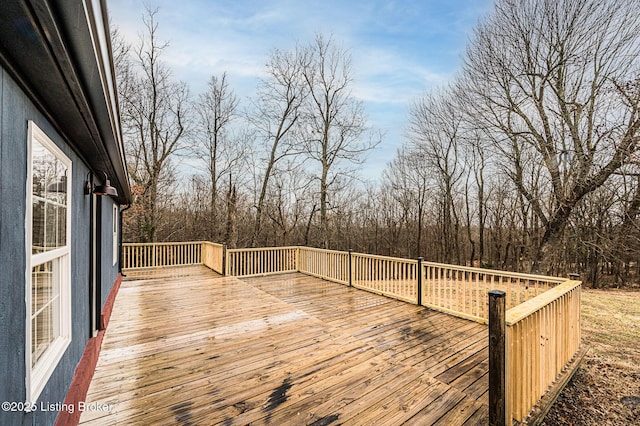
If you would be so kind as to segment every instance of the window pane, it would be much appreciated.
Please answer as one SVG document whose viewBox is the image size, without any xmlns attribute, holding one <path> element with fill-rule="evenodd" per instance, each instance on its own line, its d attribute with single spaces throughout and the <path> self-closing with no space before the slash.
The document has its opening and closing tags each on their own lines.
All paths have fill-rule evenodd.
<svg viewBox="0 0 640 426">
<path fill-rule="evenodd" d="M 32 367 L 35 365 L 55 338 L 53 330 L 53 306 L 50 304 L 45 307 L 39 314 L 32 318 Z"/>
<path fill-rule="evenodd" d="M 58 162 L 59 166 L 56 183 L 56 191 L 57 189 L 56 198 L 57 202 L 62 205 L 67 205 L 67 175 L 68 169 L 60 162 Z"/>
<path fill-rule="evenodd" d="M 67 208 L 65 207 L 58 207 L 58 219 L 57 242 L 57 247 L 61 247 L 66 245 L 66 238 Z"/>
<path fill-rule="evenodd" d="M 45 218 L 45 203 L 42 201 L 34 198 L 32 204 L 33 208 L 32 215 L 32 254 L 37 254 L 46 251 L 44 242 Z"/>
<path fill-rule="evenodd" d="M 56 206 L 50 203 L 46 203 L 45 210 L 45 230 L 44 234 L 45 245 L 45 250 L 50 250 L 56 247 L 56 235 L 57 223 L 56 219 L 57 215 L 57 210 Z"/>
<path fill-rule="evenodd" d="M 34 267 L 32 271 L 32 304 L 33 308 L 32 313 L 34 315 L 46 305 L 57 294 L 53 293 L 58 291 L 55 288 L 53 265 L 53 261 L 50 261 Z"/>
<path fill-rule="evenodd" d="M 60 260 L 56 259 L 37 266 L 32 269 L 31 291 L 32 307 L 31 315 L 32 337 L 32 367 L 38 361 L 47 348 L 60 334 L 59 316 L 60 314 L 60 299 L 59 264 Z"/>
<path fill-rule="evenodd" d="M 34 366 L 36 362 L 38 357 L 36 353 L 37 351 L 38 332 L 37 323 L 38 323 L 36 318 L 32 318 L 31 323 L 31 328 L 32 326 L 31 333 L 31 367 L 33 367 Z"/>
<path fill-rule="evenodd" d="M 68 168 L 54 155 L 35 139 L 33 143 L 32 176 L 33 180 L 32 243 L 32 253 L 37 254 L 66 245 L 66 232 L 67 178 Z"/>
<path fill-rule="evenodd" d="M 52 156 L 40 143 L 33 139 L 32 148 L 33 153 L 32 158 L 32 167 L 33 171 L 32 176 L 32 190 L 34 195 L 44 197 L 47 183 L 46 173 L 47 169 L 46 165 L 47 161 L 47 155 Z"/>
</svg>

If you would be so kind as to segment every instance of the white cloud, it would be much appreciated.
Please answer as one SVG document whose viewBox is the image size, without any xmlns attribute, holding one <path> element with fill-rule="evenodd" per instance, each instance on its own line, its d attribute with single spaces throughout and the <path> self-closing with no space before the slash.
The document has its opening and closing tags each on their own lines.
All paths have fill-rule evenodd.
<svg viewBox="0 0 640 426">
<path fill-rule="evenodd" d="M 353 54 L 354 60 L 355 81 L 354 86 L 354 95 L 365 102 L 382 103 L 393 105 L 403 105 L 429 88 L 446 83 L 450 78 L 449 73 L 440 73 L 430 68 L 428 64 L 418 63 L 413 59 L 409 59 L 395 52 L 374 47 L 370 47 Z"/>
<path fill-rule="evenodd" d="M 170 42 L 164 58 L 178 79 L 187 81 L 193 94 L 204 90 L 211 75 L 218 75 L 226 71 L 232 86 L 241 99 L 253 95 L 259 78 L 263 76 L 265 61 L 273 48 L 290 49 L 298 43 L 309 43 L 316 33 L 333 34 L 335 40 L 351 52 L 354 77 L 353 94 L 364 103 L 372 125 L 387 131 L 387 137 L 378 151 L 371 156 L 371 162 L 378 166 L 394 156 L 396 148 L 401 142 L 409 102 L 429 89 L 449 82 L 458 68 L 465 43 L 479 17 L 492 7 L 492 0 L 433 0 L 327 0 L 323 1 L 275 0 L 270 1 L 252 0 L 145 0 L 152 8 L 159 7 L 157 18 L 159 38 Z M 113 21 L 129 42 L 137 42 L 138 34 L 143 33 L 142 18 L 145 8 L 143 1 L 109 0 L 108 5 Z"/>
</svg>

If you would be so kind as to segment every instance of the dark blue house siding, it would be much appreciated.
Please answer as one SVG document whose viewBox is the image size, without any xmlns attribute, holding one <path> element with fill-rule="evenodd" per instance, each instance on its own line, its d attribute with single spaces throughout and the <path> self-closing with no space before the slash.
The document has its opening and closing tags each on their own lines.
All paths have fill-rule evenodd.
<svg viewBox="0 0 640 426">
<path fill-rule="evenodd" d="M 25 228 L 15 224 L 24 223 L 25 214 L 26 174 L 26 139 L 27 123 L 16 123 L 15 116 L 26 116 L 27 105 L 21 104 L 22 95 L 13 82 L 7 76 L 4 69 L 0 68 L 0 228 L 0 392 L 0 402 L 25 399 L 25 381 L 24 357 L 25 335 L 18 330 L 24 327 L 26 315 L 24 293 L 25 271 Z M 8 425 L 12 423 L 20 424 L 22 420 L 16 415 L 0 411 L 0 425 Z M 24 142 L 20 144 L 14 143 L 15 139 L 24 137 Z"/>
<path fill-rule="evenodd" d="M 118 275 L 118 262 L 114 266 L 113 259 L 113 211 L 114 201 L 109 197 L 102 197 L 101 202 L 102 206 L 101 237 L 101 251 L 102 255 L 101 264 L 101 306 L 103 307 L 108 296 Z"/>
<path fill-rule="evenodd" d="M 6 71 L 0 67 L 0 287 L 0 401 L 24 401 L 25 397 L 25 285 L 26 276 L 25 217 L 26 201 L 28 120 L 33 120 L 72 161 L 73 180 L 72 187 L 71 291 L 72 295 L 72 341 L 36 403 L 62 403 L 72 380 L 76 366 L 90 337 L 90 322 L 91 206 L 91 197 L 83 194 L 83 185 L 89 171 L 86 165 L 70 148 L 63 138 L 45 118 Z M 112 264 L 111 219 L 112 200 L 103 201 L 103 218 L 107 219 L 103 227 L 102 244 L 107 261 L 102 263 L 102 304 L 117 277 L 117 266 Z M 39 410 L 29 413 L 20 413 L 0 411 L 0 425 L 52 425 L 57 415 L 56 411 L 43 411 Z"/>
</svg>

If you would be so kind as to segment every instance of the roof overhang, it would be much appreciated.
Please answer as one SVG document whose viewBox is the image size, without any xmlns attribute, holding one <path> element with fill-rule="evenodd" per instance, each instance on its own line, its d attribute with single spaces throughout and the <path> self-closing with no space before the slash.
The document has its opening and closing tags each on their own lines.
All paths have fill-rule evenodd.
<svg viewBox="0 0 640 426">
<path fill-rule="evenodd" d="M 118 107 L 116 85 L 111 50 L 108 17 L 105 0 L 1 0 L 0 8 L 0 62 L 94 172 L 106 172 L 118 191 L 117 201 L 122 204 L 131 203 L 131 190 L 129 184 Z"/>
</svg>

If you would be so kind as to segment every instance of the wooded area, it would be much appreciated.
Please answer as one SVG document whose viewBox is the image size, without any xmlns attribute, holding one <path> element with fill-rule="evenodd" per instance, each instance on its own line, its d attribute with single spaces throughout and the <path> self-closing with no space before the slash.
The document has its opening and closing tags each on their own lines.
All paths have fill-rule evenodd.
<svg viewBox="0 0 640 426">
<path fill-rule="evenodd" d="M 636 2 L 579 0 L 498 0 L 493 11 L 478 24 L 468 44 L 460 73 L 447 85 L 416 95 L 408 115 L 406 137 L 376 182 L 365 182 L 361 168 L 367 155 L 385 136 L 368 125 L 363 105 L 354 94 L 350 51 L 332 36 L 318 34 L 312 42 L 297 44 L 289 50 L 274 50 L 267 59 L 262 80 L 252 100 L 238 100 L 230 75 L 212 76 L 206 93 L 190 96 L 187 85 L 176 80 L 162 59 L 166 43 L 158 40 L 156 14 L 150 10 L 145 18 L 146 31 L 136 46 L 128 46 L 115 30 L 113 40 L 128 165 L 136 201 L 125 213 L 124 241 L 134 242 L 167 241 L 226 241 L 229 247 L 303 245 L 411 258 L 421 256 L 430 261 L 566 276 L 578 272 L 588 286 L 636 284 L 640 269 L 640 163 L 640 22 Z"/>
</svg>

